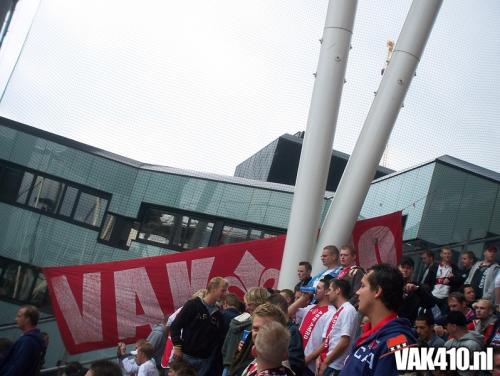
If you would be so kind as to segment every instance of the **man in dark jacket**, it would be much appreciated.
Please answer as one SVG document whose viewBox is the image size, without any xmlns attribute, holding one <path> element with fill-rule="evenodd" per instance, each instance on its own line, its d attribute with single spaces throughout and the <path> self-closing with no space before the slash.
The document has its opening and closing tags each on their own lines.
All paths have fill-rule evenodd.
<svg viewBox="0 0 500 376">
<path fill-rule="evenodd" d="M 423 308 L 430 311 L 434 304 L 434 299 L 428 290 L 420 287 L 418 283 L 412 281 L 411 277 L 412 277 L 414 269 L 414 261 L 409 257 L 406 256 L 401 258 L 398 268 L 402 275 L 404 280 L 404 285 L 403 304 L 399 307 L 398 312 L 399 317 L 407 318 L 413 325 L 417 316 L 419 308 Z"/>
<path fill-rule="evenodd" d="M 174 360 L 183 360 L 192 365 L 197 371 L 197 376 L 204 376 L 209 374 L 211 365 L 215 352 L 220 350 L 224 337 L 223 315 L 215 303 L 224 299 L 228 286 L 228 282 L 224 279 L 220 277 L 215 277 L 210 280 L 207 287 L 207 293 L 203 299 L 199 298 L 195 298 L 186 302 L 174 321 L 171 327 L 171 336 L 174 347 Z"/>
<path fill-rule="evenodd" d="M 36 307 L 30 305 L 21 306 L 17 311 L 16 318 L 16 324 L 19 329 L 23 331 L 23 335 L 14 343 L 7 356 L 0 366 L 0 375 L 7 376 L 17 376 L 21 375 L 25 376 L 38 375 L 41 365 L 42 358 L 46 350 L 44 341 L 40 331 L 37 327 L 39 317 L 39 313 Z"/>
<path fill-rule="evenodd" d="M 361 287 L 357 292 L 359 299 L 359 311 L 368 317 L 369 322 L 365 332 L 358 338 L 340 374 L 348 376 L 353 375 L 393 375 L 397 374 L 396 362 L 394 353 L 398 350 L 415 344 L 416 341 L 408 319 L 398 318 L 396 312 L 402 301 L 404 283 L 401 273 L 396 269 L 386 264 L 378 264 L 369 269 L 362 279 Z"/>
</svg>

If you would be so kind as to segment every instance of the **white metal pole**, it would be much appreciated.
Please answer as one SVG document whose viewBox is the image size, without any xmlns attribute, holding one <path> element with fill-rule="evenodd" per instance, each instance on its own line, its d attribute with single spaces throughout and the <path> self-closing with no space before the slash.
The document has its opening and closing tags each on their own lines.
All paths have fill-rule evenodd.
<svg viewBox="0 0 500 376">
<path fill-rule="evenodd" d="M 443 0 L 414 0 L 402 29 L 390 62 L 384 74 L 380 85 L 352 154 L 345 169 L 332 203 L 322 227 L 315 251 L 313 262 L 313 269 L 318 270 L 322 267 L 318 260 L 324 245 L 333 244 L 339 246 L 349 241 L 351 233 L 360 211 L 395 122 L 421 57 Z"/>
<path fill-rule="evenodd" d="M 297 281 L 296 270 L 299 261 L 310 260 L 314 247 L 319 227 L 321 205 L 325 191 L 335 130 L 344 80 L 357 4 L 357 0 L 330 0 L 329 2 L 316 75 L 305 136 L 302 147 L 294 194 L 280 274 L 278 288 L 292 288 Z"/>
</svg>

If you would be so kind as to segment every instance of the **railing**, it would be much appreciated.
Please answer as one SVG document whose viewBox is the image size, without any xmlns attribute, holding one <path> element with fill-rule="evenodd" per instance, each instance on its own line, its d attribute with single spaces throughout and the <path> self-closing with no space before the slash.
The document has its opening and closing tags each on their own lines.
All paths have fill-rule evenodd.
<svg viewBox="0 0 500 376">
<path fill-rule="evenodd" d="M 6 324 L 0 325 L 0 332 L 7 330 L 13 329 L 17 328 L 17 327 L 16 323 L 10 323 Z M 48 317 L 47 317 L 39 319 L 38 324 L 38 325 L 46 323 L 55 321 L 55 317 L 54 316 L 50 316 Z"/>
<path fill-rule="evenodd" d="M 48 374 L 56 371 L 63 370 L 65 369 L 67 365 L 66 364 L 64 365 L 43 369 L 40 371 L 40 375 Z M 110 357 L 102 358 L 84 361 L 79 363 L 83 366 L 91 364 L 97 361 L 104 360 L 116 360 L 117 358 L 116 356 L 112 356 Z"/>
</svg>

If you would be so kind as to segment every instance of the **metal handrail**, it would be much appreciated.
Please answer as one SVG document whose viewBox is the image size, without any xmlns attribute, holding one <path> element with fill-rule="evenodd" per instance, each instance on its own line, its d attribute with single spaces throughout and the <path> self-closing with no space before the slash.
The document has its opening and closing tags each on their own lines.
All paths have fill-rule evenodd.
<svg viewBox="0 0 500 376">
<path fill-rule="evenodd" d="M 64 370 L 66 368 L 67 364 L 65 365 L 57 366 L 49 368 L 45 368 L 41 370 L 40 371 L 40 375 L 46 374 L 52 372 L 60 370 Z M 111 356 L 109 357 L 96 359 L 84 361 L 79 363 L 83 366 L 94 363 L 94 362 L 104 360 L 115 360 L 118 358 L 115 356 Z"/>
<path fill-rule="evenodd" d="M 0 325 L 0 332 L 4 330 L 7 330 L 17 328 L 17 324 L 13 323 L 10 323 L 6 324 Z M 38 324 L 38 325 L 41 324 L 49 322 L 55 321 L 55 316 L 49 316 L 51 317 L 47 317 L 39 319 Z"/>
</svg>

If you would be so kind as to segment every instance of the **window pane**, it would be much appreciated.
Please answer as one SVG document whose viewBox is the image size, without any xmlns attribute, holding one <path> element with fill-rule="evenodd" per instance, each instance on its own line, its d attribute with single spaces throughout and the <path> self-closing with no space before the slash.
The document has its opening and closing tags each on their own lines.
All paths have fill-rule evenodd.
<svg viewBox="0 0 500 376">
<path fill-rule="evenodd" d="M 213 227 L 214 223 L 206 220 L 196 219 L 185 216 L 183 216 L 182 223 L 181 240 L 175 244 L 184 249 L 189 249 L 193 248 L 204 247 L 208 245 Z"/>
<path fill-rule="evenodd" d="M 110 245 L 124 248 L 128 248 L 130 245 L 132 240 L 135 240 L 137 236 L 138 223 L 130 219 L 107 213 L 100 235 L 100 239 L 110 243 Z"/>
<path fill-rule="evenodd" d="M 78 189 L 77 189 L 73 187 L 67 187 L 61 206 L 59 210 L 59 214 L 68 217 L 70 217 L 73 209 L 78 192 Z"/>
<path fill-rule="evenodd" d="M 54 213 L 62 196 L 62 193 L 64 188 L 64 184 L 41 176 L 37 176 L 28 204 L 33 207 L 50 213 Z"/>
<path fill-rule="evenodd" d="M 247 240 L 248 231 L 249 230 L 245 228 L 241 228 L 225 225 L 223 229 L 220 240 L 219 242 L 223 244 L 238 242 L 244 241 Z"/>
<path fill-rule="evenodd" d="M 262 232 L 261 230 L 251 229 L 250 233 L 249 240 L 256 240 L 262 238 Z"/>
<path fill-rule="evenodd" d="M 3 275 L 2 279 L 0 282 L 0 296 L 4 296 L 6 297 L 13 298 L 15 294 L 16 282 L 18 274 L 20 274 L 21 270 L 21 266 L 13 263 L 7 263 L 3 268 L 5 269 Z"/>
<path fill-rule="evenodd" d="M 263 236 L 264 239 L 275 237 L 277 236 L 276 234 L 268 233 L 264 233 Z"/>
<path fill-rule="evenodd" d="M 31 268 L 24 265 L 20 270 L 20 272 L 16 279 L 15 298 L 22 301 L 28 301 L 31 295 L 31 289 L 35 280 L 35 276 L 36 272 Z"/>
<path fill-rule="evenodd" d="M 34 174 L 27 172 L 25 172 L 18 192 L 18 196 L 16 201 L 21 204 L 25 204 L 31 187 L 34 176 Z"/>
<path fill-rule="evenodd" d="M 38 273 L 36 281 L 33 289 L 31 294 L 30 303 L 37 306 L 44 306 L 48 304 L 47 283 L 45 278 L 42 273 Z"/>
<path fill-rule="evenodd" d="M 141 227 L 139 235 L 139 239 L 150 241 L 167 245 L 170 244 L 170 239 L 174 230 L 175 224 L 175 216 L 160 210 L 154 209 L 147 209 Z"/>
<path fill-rule="evenodd" d="M 100 226 L 107 204 L 107 200 L 87 193 L 82 192 L 79 198 L 74 216 L 74 220 L 81 222 L 97 227 Z"/>
<path fill-rule="evenodd" d="M 45 305 L 47 300 L 47 281 L 42 273 L 38 273 L 35 283 L 35 285 L 32 292 L 31 291 L 30 303 L 35 305 L 39 307 Z"/>
<path fill-rule="evenodd" d="M 22 171 L 9 168 L 6 168 L 4 172 L 2 177 L 0 177 L 0 199 L 7 201 L 16 201 L 18 192 L 23 176 L 24 175 Z"/>
</svg>

